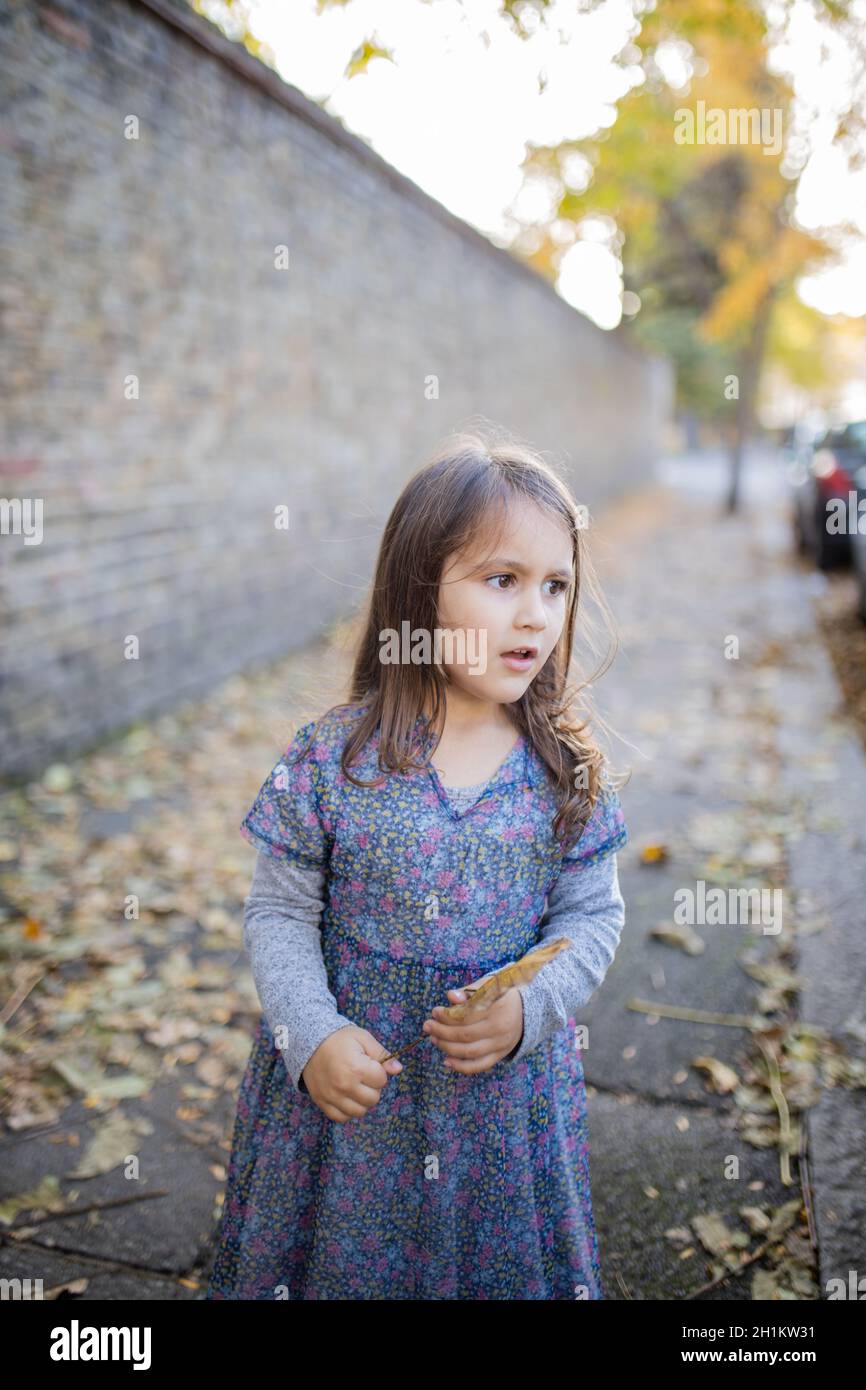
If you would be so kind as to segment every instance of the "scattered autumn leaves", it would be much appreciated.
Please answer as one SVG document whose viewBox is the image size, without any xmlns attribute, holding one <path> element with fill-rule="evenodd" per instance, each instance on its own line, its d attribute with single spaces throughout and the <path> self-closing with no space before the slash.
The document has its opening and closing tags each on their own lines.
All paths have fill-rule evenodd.
<svg viewBox="0 0 866 1390">
<path fill-rule="evenodd" d="M 739 1072 L 713 1055 L 694 1056 L 690 1066 L 703 1074 L 707 1092 L 728 1097 L 738 1113 L 737 1132 L 750 1146 L 778 1149 L 782 1184 L 792 1184 L 791 1156 L 805 1151 L 800 1115 L 818 1101 L 825 1087 L 866 1087 L 866 1062 L 852 1056 L 825 1030 L 793 1017 L 794 998 L 802 984 L 791 966 L 792 932 L 763 938 L 763 954 L 748 946 L 737 955 L 740 966 L 758 985 L 752 1015 L 734 1015 L 640 999 L 628 1000 L 628 1008 L 658 1018 L 727 1026 L 743 1030 L 755 1046 Z M 754 1266 L 751 1289 L 753 1300 L 820 1298 L 815 1278 L 814 1233 L 807 1182 L 803 1194 L 777 1208 L 747 1204 L 738 1209 L 746 1229 L 732 1230 L 719 1211 L 694 1214 L 687 1223 L 664 1232 L 684 1261 L 703 1251 L 710 1255 L 709 1281 L 692 1291 L 690 1298 L 710 1291 L 727 1278 Z M 767 879 L 782 888 L 783 843 L 798 838 L 800 810 L 792 808 L 782 816 L 764 807 L 758 837 L 748 840 L 748 818 L 740 806 L 729 812 L 702 812 L 695 818 L 682 845 L 648 842 L 638 851 L 641 865 L 658 866 L 702 852 L 710 853 L 693 875 L 714 886 L 767 887 Z M 647 937 L 695 957 L 704 953 L 707 942 L 692 925 L 662 921 L 648 930 Z M 825 923 L 809 915 L 808 904 L 786 905 L 786 922 L 793 925 L 793 936 L 821 929 Z M 686 1130 L 690 1122 L 681 1115 L 677 1127 Z M 688 1074 L 682 1070 L 674 1079 L 681 1083 Z M 652 1199 L 660 1195 L 656 1189 L 646 1189 Z M 749 1186 L 760 1191 L 762 1181 Z"/>
<path fill-rule="evenodd" d="M 4 974 L 0 1018 L 0 1114 L 12 1133 L 50 1135 L 50 1141 L 77 1148 L 80 1134 L 63 1123 L 65 1110 L 76 1099 L 93 1115 L 78 1161 L 68 1177 L 79 1183 L 116 1168 L 128 1154 L 138 1154 L 152 1127 L 146 1117 L 126 1114 L 123 1102 L 147 1096 L 157 1083 L 170 1079 L 177 1085 L 174 1123 L 181 1136 L 212 1154 L 215 1180 L 225 1179 L 226 1141 L 224 1116 L 214 1104 L 222 1093 L 232 1109 L 260 1008 L 242 947 L 242 903 L 250 882 L 253 853 L 236 831 L 245 805 L 249 804 L 288 727 L 275 729 L 273 711 L 285 706 L 285 669 L 227 682 L 215 697 L 128 732 L 72 765 L 54 764 L 37 781 L 5 791 L 0 801 L 0 957 Z M 73 1208 L 82 1190 L 60 1192 L 59 1180 L 50 1174 L 32 1190 L 0 1203 L 0 1225 L 20 1229 L 21 1212 L 44 1214 Z"/>
</svg>

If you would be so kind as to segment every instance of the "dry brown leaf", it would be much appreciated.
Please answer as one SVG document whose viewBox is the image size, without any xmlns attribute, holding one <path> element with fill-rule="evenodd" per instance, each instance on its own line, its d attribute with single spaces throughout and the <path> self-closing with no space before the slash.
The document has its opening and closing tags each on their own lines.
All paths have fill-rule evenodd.
<svg viewBox="0 0 866 1390">
<path fill-rule="evenodd" d="M 571 939 L 563 937 L 555 940 L 538 949 L 531 951 L 518 961 L 506 966 L 487 977 L 474 989 L 468 988 L 464 991 L 470 995 L 466 1002 L 442 1008 L 441 1013 L 444 1020 L 459 1023 L 477 1012 L 485 1012 L 511 988 L 528 983 L 537 975 L 541 968 L 563 950 L 571 947 Z"/>
<path fill-rule="evenodd" d="M 692 1233 L 688 1226 L 681 1226 L 668 1228 L 664 1233 L 666 1239 L 670 1240 L 673 1244 L 689 1245 L 693 1238 Z"/>
<path fill-rule="evenodd" d="M 739 1084 L 739 1077 L 732 1067 L 711 1056 L 702 1056 L 694 1059 L 692 1063 L 693 1068 L 705 1070 L 708 1074 L 711 1090 L 718 1094 L 726 1094 L 736 1089 Z"/>
<path fill-rule="evenodd" d="M 769 1229 L 771 1222 L 769 1216 L 759 1207 L 746 1205 L 739 1209 L 740 1214 L 746 1222 L 752 1234 L 761 1235 Z"/>
<path fill-rule="evenodd" d="M 43 1292 L 43 1301 L 56 1300 L 66 1294 L 72 1295 L 83 1294 L 89 1286 L 89 1279 L 85 1277 L 80 1277 L 51 1287 Z"/>
<path fill-rule="evenodd" d="M 642 848 L 640 855 L 641 862 L 646 863 L 654 863 L 661 862 L 667 859 L 668 855 L 667 847 L 661 844 L 648 844 Z"/>
<path fill-rule="evenodd" d="M 688 926 L 675 926 L 665 923 L 650 929 L 647 934 L 649 938 L 657 939 L 681 949 L 692 956 L 705 952 L 706 944 L 703 938 Z"/>
</svg>

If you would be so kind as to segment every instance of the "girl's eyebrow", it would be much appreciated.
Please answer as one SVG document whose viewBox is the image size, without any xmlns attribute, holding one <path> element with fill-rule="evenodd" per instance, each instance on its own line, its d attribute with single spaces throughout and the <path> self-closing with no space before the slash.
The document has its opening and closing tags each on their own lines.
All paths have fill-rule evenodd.
<svg viewBox="0 0 866 1390">
<path fill-rule="evenodd" d="M 499 557 L 494 557 L 487 563 L 491 566 L 500 565 L 505 568 L 512 569 L 523 574 L 529 573 L 529 568 L 515 560 Z M 573 569 L 557 569 L 549 572 L 549 577 L 555 577 L 570 581 L 573 577 Z"/>
</svg>

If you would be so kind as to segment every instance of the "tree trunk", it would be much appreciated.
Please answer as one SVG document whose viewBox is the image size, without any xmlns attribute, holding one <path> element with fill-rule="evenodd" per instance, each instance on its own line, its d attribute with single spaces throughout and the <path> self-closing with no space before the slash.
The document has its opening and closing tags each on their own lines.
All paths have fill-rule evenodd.
<svg viewBox="0 0 866 1390">
<path fill-rule="evenodd" d="M 743 457 L 754 423 L 754 408 L 764 351 L 773 295 L 772 289 L 760 303 L 756 312 L 749 340 L 741 355 L 738 365 L 739 392 L 733 437 L 729 458 L 730 466 L 728 495 L 726 501 L 726 511 L 730 514 L 739 511 Z"/>
</svg>

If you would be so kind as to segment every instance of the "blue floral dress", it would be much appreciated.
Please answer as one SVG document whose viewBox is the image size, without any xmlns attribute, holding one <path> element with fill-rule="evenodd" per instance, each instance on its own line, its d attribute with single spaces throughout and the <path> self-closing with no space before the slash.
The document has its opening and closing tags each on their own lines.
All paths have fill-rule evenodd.
<svg viewBox="0 0 866 1390">
<path fill-rule="evenodd" d="M 503 1059 L 486 1072 L 465 1075 L 445 1069 L 443 1052 L 428 1038 L 411 1050 L 370 1111 L 344 1123 L 333 1122 L 292 1083 L 263 1017 L 240 1088 L 228 1176 L 208 1299 L 545 1300 L 603 1298 L 597 1238 L 591 1205 L 585 1085 L 574 1021 L 516 1061 Z M 340 1011 L 395 1052 L 417 1037 L 435 1006 L 448 1004 L 447 993 L 516 959 L 538 944 L 545 900 L 562 866 L 562 850 L 552 831 L 556 797 L 545 766 L 523 735 L 472 807 L 455 811 L 429 759 L 423 771 L 387 774 L 380 788 L 356 788 L 339 770 L 339 755 L 348 732 L 346 712 L 320 722 L 303 763 L 289 768 L 281 758 L 260 790 L 241 830 L 259 848 L 327 869 L 321 941 L 329 984 Z M 616 792 L 606 790 L 576 847 L 584 863 L 626 842 L 627 834 Z M 378 727 L 352 770 L 366 781 L 377 776 Z M 312 722 L 299 730 L 284 758 L 308 743 Z M 426 754 L 430 735 L 421 716 L 415 726 L 419 749 Z"/>
</svg>

